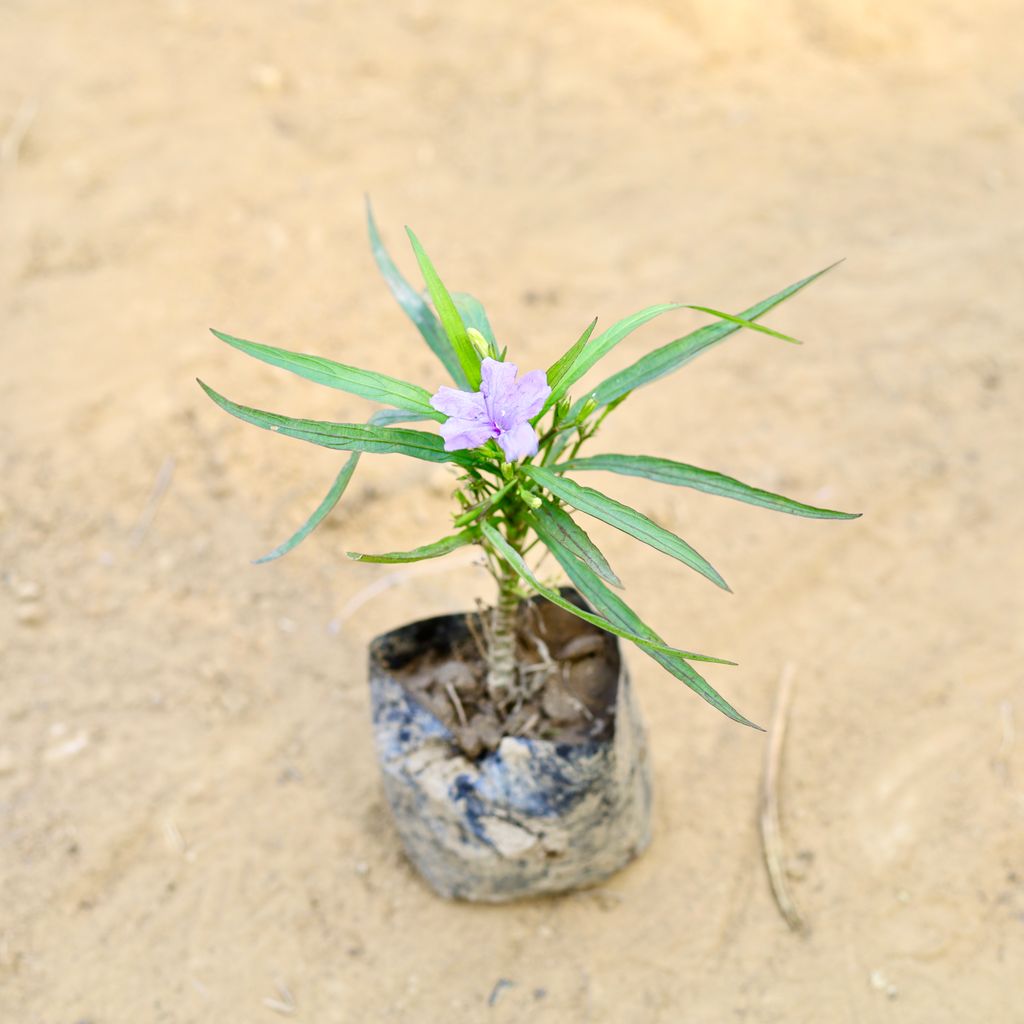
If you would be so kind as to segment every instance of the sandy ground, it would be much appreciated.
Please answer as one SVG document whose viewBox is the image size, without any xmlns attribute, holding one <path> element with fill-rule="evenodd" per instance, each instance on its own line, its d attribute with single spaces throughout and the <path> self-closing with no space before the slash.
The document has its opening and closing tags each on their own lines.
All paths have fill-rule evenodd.
<svg viewBox="0 0 1024 1024">
<path fill-rule="evenodd" d="M 27 1022 L 314 1022 L 1012 1022 L 1024 1021 L 1024 806 L 1022 372 L 1024 237 L 1024 6 L 1008 2 L 857 2 L 404 3 L 9 0 L 0 6 L 0 353 L 0 1021 Z M 339 458 L 231 421 L 198 393 L 196 374 L 233 397 L 291 413 L 342 419 L 365 416 L 366 404 L 255 364 L 211 340 L 208 325 L 440 384 L 438 369 L 375 275 L 361 217 L 366 189 L 405 268 L 402 223 L 413 224 L 451 284 L 478 293 L 522 366 L 544 366 L 596 313 L 606 322 L 667 298 L 739 309 L 841 256 L 848 262 L 771 320 L 810 342 L 801 349 L 747 334 L 627 402 L 607 430 L 603 450 L 663 453 L 865 516 L 854 524 L 807 522 L 641 482 L 594 478 L 698 545 L 734 585 L 732 597 L 611 531 L 594 527 L 639 611 L 679 644 L 739 660 L 711 677 L 752 718 L 769 721 L 782 666 L 797 666 L 781 796 L 792 886 L 812 930 L 790 935 L 773 904 L 760 855 L 755 812 L 765 737 L 727 722 L 641 656 L 631 659 L 650 726 L 657 789 L 655 844 L 640 861 L 598 890 L 497 909 L 446 904 L 432 896 L 404 863 L 381 799 L 368 723 L 364 652 L 372 635 L 418 616 L 469 607 L 487 580 L 463 559 L 402 575 L 345 561 L 344 549 L 378 550 L 435 539 L 449 521 L 445 468 L 368 457 L 331 524 L 281 563 L 251 567 L 320 500 Z M 612 369 L 701 321 L 680 313 L 641 330 L 607 364 Z"/>
</svg>

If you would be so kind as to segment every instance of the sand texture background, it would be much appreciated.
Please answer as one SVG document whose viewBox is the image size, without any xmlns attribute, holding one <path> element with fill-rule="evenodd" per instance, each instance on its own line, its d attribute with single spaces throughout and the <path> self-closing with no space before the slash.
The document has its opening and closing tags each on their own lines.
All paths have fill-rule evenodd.
<svg viewBox="0 0 1024 1024">
<path fill-rule="evenodd" d="M 14 1024 L 233 1022 L 785 1022 L 1024 1022 L 1024 817 L 1022 336 L 1024 332 L 1024 6 L 995 0 L 779 2 L 397 3 L 5 0 L 0 16 L 0 1017 Z M 790 935 L 770 898 L 755 826 L 764 737 L 726 721 L 640 654 L 629 657 L 652 736 L 656 840 L 641 860 L 597 890 L 496 909 L 447 904 L 433 897 L 403 861 L 382 800 L 368 721 L 364 655 L 370 637 L 413 618 L 470 607 L 488 580 L 464 558 L 403 573 L 347 562 L 343 552 L 415 546 L 447 532 L 451 478 L 443 467 L 368 456 L 331 522 L 282 562 L 248 564 L 294 530 L 327 490 L 340 456 L 238 424 L 200 395 L 196 375 L 237 400 L 291 414 L 345 420 L 366 416 L 368 404 L 257 364 L 215 342 L 207 326 L 392 372 L 433 389 L 443 378 L 377 275 L 364 236 L 365 190 L 401 266 L 413 273 L 401 226 L 413 224 L 451 286 L 477 293 L 522 367 L 544 367 L 597 314 L 605 325 L 652 302 L 680 300 L 739 310 L 842 256 L 847 262 L 769 319 L 808 342 L 801 349 L 747 332 L 625 403 L 593 450 L 661 453 L 864 517 L 853 523 L 809 522 L 654 484 L 595 475 L 592 481 L 684 535 L 724 572 L 733 596 L 597 523 L 592 528 L 640 613 L 676 643 L 738 660 L 709 676 L 744 713 L 767 723 L 783 665 L 797 669 L 781 794 L 791 883 L 812 930 Z M 703 321 L 679 312 L 639 330 L 601 366 L 607 373 Z"/>
</svg>

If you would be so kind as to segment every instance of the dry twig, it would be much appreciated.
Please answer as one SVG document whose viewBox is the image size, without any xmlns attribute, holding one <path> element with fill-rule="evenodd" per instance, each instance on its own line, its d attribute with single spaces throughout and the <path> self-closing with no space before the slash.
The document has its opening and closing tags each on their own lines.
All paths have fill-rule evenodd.
<svg viewBox="0 0 1024 1024">
<path fill-rule="evenodd" d="M 296 1003 L 293 995 L 288 987 L 284 982 L 279 980 L 274 984 L 280 998 L 264 998 L 261 1003 L 268 1008 L 284 1016 L 292 1016 L 296 1010 Z"/>
<path fill-rule="evenodd" d="M 148 531 L 159 507 L 172 482 L 175 465 L 173 457 L 167 456 L 161 465 L 156 477 L 153 488 L 145 506 L 130 536 L 130 541 L 133 546 L 140 544 Z"/>
<path fill-rule="evenodd" d="M 451 682 L 447 682 L 444 688 L 453 706 L 462 727 L 467 727 L 468 723 L 464 708 L 459 698 L 454 686 Z"/>
<path fill-rule="evenodd" d="M 791 663 L 786 663 L 781 674 L 776 704 L 766 747 L 761 793 L 760 826 L 764 858 L 774 899 L 787 925 L 795 932 L 806 932 L 806 923 L 796 906 L 789 889 L 783 865 L 785 856 L 780 824 L 778 791 L 783 747 L 795 670 Z"/>
<path fill-rule="evenodd" d="M 479 598 L 476 600 L 477 614 L 467 613 L 465 617 L 466 626 L 473 640 L 481 660 L 486 664 L 487 658 L 487 649 L 489 628 L 487 624 L 490 612 Z"/>
</svg>

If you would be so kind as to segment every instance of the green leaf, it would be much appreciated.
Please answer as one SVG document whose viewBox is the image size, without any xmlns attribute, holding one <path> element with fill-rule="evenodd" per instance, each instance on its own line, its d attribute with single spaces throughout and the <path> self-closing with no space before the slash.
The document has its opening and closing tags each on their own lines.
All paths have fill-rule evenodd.
<svg viewBox="0 0 1024 1024">
<path fill-rule="evenodd" d="M 795 339 L 745 318 L 719 312 L 709 307 L 682 303 L 665 303 L 648 307 L 620 321 L 604 332 L 588 345 L 581 346 L 571 364 L 566 369 L 556 390 L 553 386 L 553 392 L 545 405 L 545 409 L 562 397 L 573 384 L 629 334 L 655 317 L 667 312 L 680 309 L 690 309 L 715 316 L 738 327 L 747 327 L 791 342 L 798 343 Z"/>
<path fill-rule="evenodd" d="M 376 563 L 407 563 L 440 557 L 474 542 L 477 536 L 475 530 L 465 530 L 432 543 L 407 551 L 401 551 L 375 555 L 352 552 L 347 552 L 348 557 L 357 561 Z"/>
<path fill-rule="evenodd" d="M 822 519 L 857 519 L 861 514 L 852 514 L 815 507 L 745 484 L 729 476 L 672 460 L 654 457 L 613 454 L 602 454 L 568 461 L 550 468 L 557 471 L 603 470 L 619 474 L 644 478 L 661 483 L 691 488 L 708 493 L 730 498 L 750 504 L 798 516 Z"/>
<path fill-rule="evenodd" d="M 345 365 L 322 357 L 297 353 L 267 345 L 236 338 L 211 328 L 215 336 L 229 345 L 259 360 L 286 370 L 306 379 L 374 401 L 388 404 L 403 410 L 422 414 L 437 421 L 442 421 L 446 418 L 430 406 L 431 395 L 423 388 L 386 375 Z"/>
<path fill-rule="evenodd" d="M 601 616 L 584 611 L 564 598 L 556 591 L 542 584 L 521 556 L 491 524 L 485 523 L 480 526 L 482 534 L 498 555 L 508 563 L 513 569 L 530 587 L 549 601 L 598 628 L 657 652 L 675 657 L 719 663 L 732 664 L 718 659 L 679 650 L 657 640 L 635 634 Z"/>
<path fill-rule="evenodd" d="M 581 335 L 574 345 L 549 367 L 546 374 L 547 382 L 552 391 L 537 419 L 549 408 L 562 398 L 570 385 L 562 384 L 568 371 L 574 364 L 587 344 L 596 326 L 598 318 L 595 317 Z"/>
<path fill-rule="evenodd" d="M 469 390 L 478 390 L 481 381 L 480 359 L 468 336 L 466 327 L 452 298 L 415 234 L 407 227 L 406 229 L 436 311 L 468 381 Z"/>
<path fill-rule="evenodd" d="M 546 538 L 552 537 L 567 548 L 599 576 L 615 587 L 622 588 L 622 582 L 613 571 L 602 552 L 597 548 L 583 529 L 561 508 L 547 499 L 543 499 L 540 507 L 528 515 L 528 519 L 542 542 L 548 543 Z"/>
<path fill-rule="evenodd" d="M 671 655 L 655 647 L 654 642 L 660 642 L 660 637 L 638 617 L 620 597 L 608 589 L 594 573 L 555 541 L 549 548 L 577 589 L 597 611 L 621 628 L 631 631 L 642 639 L 636 645 L 720 712 L 739 723 L 761 731 L 765 731 L 741 714 L 712 688 L 701 675 L 687 663 L 686 656 Z M 707 658 L 696 658 L 691 655 L 688 660 L 715 660 Z"/>
<path fill-rule="evenodd" d="M 491 349 L 492 358 L 497 358 L 498 353 L 496 339 L 485 309 L 481 302 L 469 293 L 457 292 L 452 294 L 452 299 L 460 316 L 466 328 L 475 328 L 487 341 Z"/>
<path fill-rule="evenodd" d="M 399 409 L 378 409 L 369 417 L 368 424 L 378 426 L 388 426 L 398 423 L 421 422 L 434 419 L 433 415 L 418 414 Z"/>
<path fill-rule="evenodd" d="M 470 385 L 454 349 L 436 315 L 416 289 L 412 287 L 399 270 L 384 246 L 379 234 L 368 197 L 366 202 L 368 229 L 372 252 L 379 269 L 393 295 L 403 310 L 420 332 L 427 344 L 445 367 L 459 388 L 470 390 Z"/>
<path fill-rule="evenodd" d="M 593 489 L 581 486 L 542 467 L 523 464 L 519 471 L 575 508 L 599 519 L 658 550 L 673 557 L 694 569 L 723 589 L 730 590 L 724 580 L 708 561 L 683 540 L 637 511 Z"/>
<path fill-rule="evenodd" d="M 720 319 L 744 328 L 749 329 L 775 337 L 790 343 L 799 345 L 803 344 L 800 340 L 786 334 L 760 324 L 744 317 L 725 313 L 706 306 L 687 304 L 685 308 L 715 316 Z"/>
<path fill-rule="evenodd" d="M 519 483 L 514 477 L 509 480 L 499 489 L 491 494 L 484 500 L 467 508 L 453 520 L 453 526 L 465 526 L 488 514 L 498 507 L 512 488 Z"/>
<path fill-rule="evenodd" d="M 636 388 L 652 383 L 680 368 L 702 352 L 739 330 L 741 325 L 728 321 L 722 321 L 700 328 L 647 354 L 625 369 L 614 374 L 574 404 L 570 416 L 575 414 L 588 397 L 593 397 L 600 407 L 623 398 Z M 833 265 L 803 279 L 744 311 L 739 318 L 749 323 L 760 317 L 817 279 L 838 264 Z"/>
<path fill-rule="evenodd" d="M 253 564 L 262 564 L 276 559 L 288 553 L 311 533 L 335 507 L 345 491 L 358 465 L 359 453 L 353 453 L 345 462 L 327 494 L 316 509 L 303 525 L 287 540 L 262 557 L 255 559 Z"/>
<path fill-rule="evenodd" d="M 560 384 L 560 397 L 595 364 L 632 332 L 652 319 L 666 312 L 681 308 L 678 303 L 664 303 L 648 307 L 614 324 L 590 343 L 581 348 L 572 363 L 565 371 Z M 557 399 L 553 394 L 551 398 Z"/>
<path fill-rule="evenodd" d="M 360 457 L 360 453 L 352 453 L 344 463 L 329 491 L 317 508 L 301 527 L 290 537 L 266 555 L 254 560 L 253 564 L 262 564 L 276 559 L 288 553 L 301 542 L 321 523 L 337 504 L 344 493 L 358 464 Z M 369 423 L 376 425 L 386 425 L 397 422 L 423 421 L 426 417 L 396 409 L 382 409 L 371 415 Z"/>
<path fill-rule="evenodd" d="M 240 405 L 231 401 L 199 381 L 200 385 L 210 398 L 223 409 L 238 418 L 268 430 L 324 447 L 341 450 L 390 454 L 400 454 L 430 462 L 453 462 L 468 467 L 489 468 L 485 460 L 466 451 L 444 452 L 442 437 L 422 431 L 292 418 Z"/>
</svg>

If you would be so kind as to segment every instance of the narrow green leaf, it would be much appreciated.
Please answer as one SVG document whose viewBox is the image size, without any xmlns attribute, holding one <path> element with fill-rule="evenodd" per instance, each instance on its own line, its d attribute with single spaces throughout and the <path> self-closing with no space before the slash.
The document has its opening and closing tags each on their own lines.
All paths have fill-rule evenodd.
<svg viewBox="0 0 1024 1024">
<path fill-rule="evenodd" d="M 476 541 L 476 531 L 466 530 L 459 533 L 408 551 L 401 551 L 375 555 L 352 552 L 347 552 L 348 557 L 357 561 L 376 563 L 407 563 L 440 557 Z"/>
<path fill-rule="evenodd" d="M 684 308 L 705 313 L 744 328 L 749 329 L 775 337 L 790 343 L 800 345 L 801 341 L 788 335 L 743 317 L 725 313 L 706 306 L 687 304 Z"/>
<path fill-rule="evenodd" d="M 543 498 L 540 507 L 529 514 L 528 518 L 535 531 L 545 544 L 550 536 L 562 544 L 599 576 L 615 587 L 622 589 L 621 581 L 610 567 L 605 557 L 575 520 L 561 508 L 549 500 Z"/>
<path fill-rule="evenodd" d="M 556 542 L 549 548 L 577 589 L 597 611 L 620 627 L 631 631 L 642 639 L 637 646 L 714 707 L 732 720 L 760 731 L 765 731 L 741 714 L 712 688 L 701 675 L 687 663 L 687 656 L 674 656 L 656 648 L 653 642 L 660 642 L 660 637 L 638 617 L 620 597 L 608 589 L 597 576 L 566 549 Z M 705 657 L 698 658 L 690 655 L 688 660 L 716 660 Z"/>
<path fill-rule="evenodd" d="M 465 526 L 488 514 L 493 510 L 498 507 L 513 487 L 519 482 L 513 477 L 485 500 L 469 507 L 454 519 L 453 526 Z"/>
<path fill-rule="evenodd" d="M 452 294 L 452 300 L 467 329 L 474 328 L 486 339 L 489 344 L 493 358 L 497 358 L 498 353 L 496 339 L 485 309 L 481 302 L 469 293 L 457 292 Z"/>
<path fill-rule="evenodd" d="M 215 336 L 229 345 L 259 360 L 286 370 L 306 379 L 374 401 L 388 404 L 410 412 L 421 413 L 431 419 L 442 421 L 446 418 L 430 406 L 430 393 L 423 388 L 386 375 L 345 365 L 322 357 L 297 353 L 263 344 L 239 339 L 211 328 Z"/>
<path fill-rule="evenodd" d="M 641 513 L 593 489 L 581 486 L 542 467 L 523 463 L 519 471 L 575 508 L 599 519 L 658 550 L 688 565 L 723 589 L 730 590 L 724 580 L 709 562 L 682 539 L 652 521 Z"/>
<path fill-rule="evenodd" d="M 430 462 L 454 462 L 463 466 L 487 468 L 486 462 L 468 451 L 444 452 L 442 437 L 422 431 L 292 418 L 240 405 L 231 401 L 199 381 L 201 387 L 213 401 L 226 411 L 240 419 L 266 429 L 324 447 L 341 450 L 390 454 L 400 454 Z"/>
<path fill-rule="evenodd" d="M 691 309 L 709 314 L 740 327 L 747 327 L 795 343 L 800 343 L 789 336 L 744 318 L 720 312 L 708 307 L 682 303 L 665 303 L 648 307 L 620 321 L 604 332 L 588 345 L 582 346 L 570 365 L 566 369 L 556 390 L 553 386 L 553 391 L 546 404 L 545 409 L 561 398 L 576 381 L 634 330 L 663 313 L 681 309 Z"/>
<path fill-rule="evenodd" d="M 368 423 L 374 426 L 390 426 L 397 423 L 421 422 L 434 419 L 434 415 L 418 414 L 399 409 L 385 409 L 376 410 L 369 418 Z"/>
<path fill-rule="evenodd" d="M 436 315 L 418 291 L 412 287 L 399 270 L 387 251 L 379 234 L 368 197 L 366 202 L 368 230 L 373 255 L 380 271 L 393 295 L 403 310 L 420 332 L 427 344 L 445 367 L 459 388 L 469 390 L 469 383 L 453 347 Z"/>
<path fill-rule="evenodd" d="M 595 317 L 581 335 L 574 345 L 549 367 L 546 374 L 547 382 L 552 391 L 537 419 L 549 408 L 558 402 L 568 389 L 568 384 L 563 385 L 566 374 L 576 361 L 587 344 L 596 326 L 598 318 Z"/>
<path fill-rule="evenodd" d="M 337 504 L 344 493 L 358 464 L 360 457 L 360 453 L 354 453 L 346 460 L 327 494 L 305 523 L 290 537 L 266 555 L 254 560 L 253 564 L 262 564 L 276 559 L 288 553 L 300 543 L 321 523 Z M 428 417 L 396 409 L 381 409 L 370 416 L 369 424 L 382 426 L 397 422 L 422 421 Z"/>
<path fill-rule="evenodd" d="M 575 414 L 587 398 L 593 397 L 600 408 L 616 400 L 623 398 L 636 388 L 652 383 L 680 368 L 702 352 L 739 330 L 741 325 L 726 320 L 702 327 L 647 354 L 628 367 L 612 375 L 575 403 L 570 415 Z M 754 321 L 798 292 L 839 264 L 834 264 L 797 282 L 744 311 L 739 318 L 749 322 Z"/>
<path fill-rule="evenodd" d="M 345 462 L 327 494 L 309 518 L 292 536 L 265 555 L 254 560 L 252 564 L 263 564 L 281 557 L 289 552 L 310 534 L 334 508 L 344 493 L 358 465 L 360 455 L 353 452 Z"/>
<path fill-rule="evenodd" d="M 652 319 L 666 312 L 681 308 L 678 303 L 664 303 L 648 307 L 614 324 L 591 342 L 580 349 L 573 362 L 566 370 L 561 380 L 559 398 L 596 363 L 632 332 Z M 557 399 L 553 393 L 548 404 Z"/>
<path fill-rule="evenodd" d="M 434 306 L 468 381 L 469 390 L 478 390 L 481 378 L 480 359 L 467 334 L 466 326 L 451 296 L 419 241 L 411 229 L 406 229 Z"/>
<path fill-rule="evenodd" d="M 570 471 L 603 470 L 623 475 L 644 478 L 661 483 L 690 488 L 754 505 L 798 516 L 822 519 L 857 519 L 860 515 L 814 507 L 746 484 L 729 476 L 672 460 L 654 457 L 613 454 L 603 454 L 594 456 L 579 458 L 551 467 L 554 471 Z"/>
<path fill-rule="evenodd" d="M 670 655 L 674 657 L 716 662 L 721 660 L 679 650 L 654 639 L 643 637 L 615 624 L 604 617 L 586 612 L 564 598 L 556 591 L 544 585 L 529 568 L 523 558 L 490 523 L 482 523 L 481 533 L 501 558 L 505 560 L 526 583 L 549 601 L 576 616 L 601 629 L 662 654 Z"/>
</svg>

